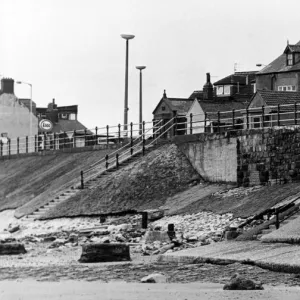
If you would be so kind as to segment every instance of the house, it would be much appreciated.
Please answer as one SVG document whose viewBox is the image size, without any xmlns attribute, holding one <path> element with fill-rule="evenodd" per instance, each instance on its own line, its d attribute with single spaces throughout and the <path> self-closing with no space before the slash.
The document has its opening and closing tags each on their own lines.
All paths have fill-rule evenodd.
<svg viewBox="0 0 300 300">
<path fill-rule="evenodd" d="M 210 80 L 210 74 L 206 73 L 206 82 L 203 87 L 203 91 L 194 91 L 189 98 L 194 100 L 186 115 L 187 121 L 187 133 L 215 132 L 219 131 L 219 132 L 234 128 L 236 129 L 240 129 L 243 117 L 240 110 L 245 109 L 254 92 L 253 82 L 255 79 L 255 71 L 251 71 L 249 72 L 237 72 L 222 79 L 212 84 Z"/>
<path fill-rule="evenodd" d="M 252 98 L 249 104 L 245 113 L 245 124 L 249 123 L 248 124 L 247 128 L 257 128 L 278 126 L 300 124 L 300 92 L 280 91 L 262 90 L 258 90 Z"/>
<path fill-rule="evenodd" d="M 2 78 L 1 82 L 0 99 L 0 139 L 1 143 L 0 148 L 0 155 L 13 154 L 17 153 L 17 151 L 22 152 L 34 152 L 34 137 L 38 132 L 38 118 L 30 111 L 30 107 L 23 104 L 14 94 L 14 80 L 10 78 Z M 19 142 L 20 147 L 16 146 Z"/>
<path fill-rule="evenodd" d="M 92 134 L 83 124 L 79 122 L 77 118 L 78 112 L 78 105 L 64 106 L 57 106 L 54 98 L 51 103 L 49 103 L 47 108 L 37 107 L 36 109 L 36 113 L 39 120 L 39 150 L 50 149 L 70 148 L 75 147 L 81 147 L 85 146 L 91 142 L 92 138 Z M 43 120 L 45 120 L 44 124 L 49 124 L 49 128 L 41 126 Z"/>
<path fill-rule="evenodd" d="M 287 91 L 300 92 L 300 41 L 295 45 L 287 44 L 282 54 L 256 74 L 256 84 L 257 90 L 263 90 L 265 89 L 273 91 Z"/>
<path fill-rule="evenodd" d="M 164 125 L 164 129 L 161 130 L 165 131 L 168 128 L 173 125 L 172 119 L 176 116 L 177 125 L 174 128 L 174 134 L 178 135 L 182 135 L 186 133 L 186 114 L 191 106 L 194 100 L 186 98 L 168 98 L 164 90 L 163 96 L 157 105 L 153 112 L 153 122 L 154 126 L 158 125 L 160 126 Z M 167 134 L 169 136 L 172 134 L 169 131 Z M 167 137 L 166 135 L 163 136 Z"/>
</svg>

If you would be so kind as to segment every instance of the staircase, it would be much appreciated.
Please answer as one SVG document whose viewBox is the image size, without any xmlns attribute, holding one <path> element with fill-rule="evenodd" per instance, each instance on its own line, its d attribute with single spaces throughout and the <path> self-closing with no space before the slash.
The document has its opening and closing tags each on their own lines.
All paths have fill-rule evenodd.
<svg viewBox="0 0 300 300">
<path fill-rule="evenodd" d="M 134 144 L 132 140 L 121 148 L 109 155 L 115 154 L 115 157 L 107 157 L 98 161 L 88 169 L 82 172 L 82 174 L 86 175 L 83 183 L 83 177 L 81 183 L 71 187 L 57 196 L 46 204 L 38 208 L 32 213 L 21 219 L 23 221 L 33 221 L 39 219 L 50 210 L 57 205 L 87 189 L 92 189 L 98 186 L 99 182 L 101 182 L 103 178 L 137 160 L 144 155 L 160 146 L 169 142 L 160 138 L 174 127 L 170 126 L 166 131 L 161 129 L 167 125 L 166 124 L 153 131 L 151 137 L 159 131 L 159 135 L 154 139 L 145 140 L 145 136 L 140 136 L 134 140 Z M 169 122 L 174 120 L 172 118 Z"/>
</svg>

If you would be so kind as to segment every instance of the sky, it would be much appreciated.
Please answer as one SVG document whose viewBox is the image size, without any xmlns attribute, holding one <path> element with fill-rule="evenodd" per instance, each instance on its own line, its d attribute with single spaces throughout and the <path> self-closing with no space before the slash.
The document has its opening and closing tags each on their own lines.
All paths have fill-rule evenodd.
<svg viewBox="0 0 300 300">
<path fill-rule="evenodd" d="M 135 38 L 129 42 L 129 67 L 128 118 L 129 122 L 139 122 L 139 72 L 135 67 L 139 65 L 145 65 L 143 72 L 143 120 L 152 121 L 152 112 L 162 97 L 164 88 L 169 98 L 188 98 L 193 91 L 202 89 L 206 79 L 206 72 L 210 72 L 213 82 L 233 73 L 235 63 L 238 71 L 258 70 L 257 63 L 268 64 L 283 52 L 288 40 L 292 45 L 300 40 L 299 0 L 254 0 L 250 1 L 238 0 L 105 0 L 0 0 L 0 74 L 5 77 L 9 77 L 32 84 L 33 99 L 39 107 L 45 107 L 54 98 L 59 106 L 78 105 L 78 120 L 87 127 L 123 124 L 125 80 L 125 40 L 119 36 L 123 33 L 135 34 Z M 28 98 L 31 92 L 28 85 L 15 85 L 15 95 L 20 98 Z"/>
</svg>

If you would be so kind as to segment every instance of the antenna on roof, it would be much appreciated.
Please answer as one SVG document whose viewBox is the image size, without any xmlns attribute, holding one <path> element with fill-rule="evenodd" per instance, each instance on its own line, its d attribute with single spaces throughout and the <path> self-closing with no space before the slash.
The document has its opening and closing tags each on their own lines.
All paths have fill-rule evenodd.
<svg viewBox="0 0 300 300">
<path fill-rule="evenodd" d="M 287 39 L 287 45 L 289 45 L 289 39 Z"/>
</svg>

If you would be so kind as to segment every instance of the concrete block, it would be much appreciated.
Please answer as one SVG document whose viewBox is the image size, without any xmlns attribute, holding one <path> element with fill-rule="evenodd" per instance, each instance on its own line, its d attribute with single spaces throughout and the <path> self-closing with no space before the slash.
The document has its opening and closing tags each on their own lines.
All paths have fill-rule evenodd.
<svg viewBox="0 0 300 300">
<path fill-rule="evenodd" d="M 170 243 L 171 240 L 170 239 L 167 231 L 147 231 L 145 235 L 145 243 L 152 243 L 156 241 L 160 241 L 162 243 L 167 242 L 165 243 Z"/>
</svg>

